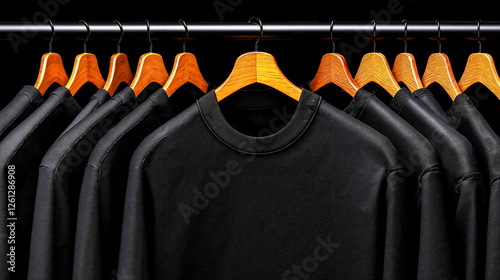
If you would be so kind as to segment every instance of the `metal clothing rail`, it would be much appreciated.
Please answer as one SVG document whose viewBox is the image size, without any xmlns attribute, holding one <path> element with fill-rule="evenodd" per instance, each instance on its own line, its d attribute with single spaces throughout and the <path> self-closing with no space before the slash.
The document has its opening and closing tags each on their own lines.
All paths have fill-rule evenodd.
<svg viewBox="0 0 500 280">
<path fill-rule="evenodd" d="M 190 38 L 222 37 L 231 38 L 256 38 L 260 32 L 260 28 L 258 24 L 245 22 L 237 23 L 211 23 L 187 22 Z M 281 23 L 263 22 L 263 38 L 280 39 L 292 39 L 303 36 L 312 36 L 320 38 L 329 38 L 330 22 L 293 22 Z M 24 35 L 32 37 L 50 35 L 52 31 L 50 25 L 46 23 L 38 23 L 2 22 L 0 26 L 0 38 L 4 39 L 13 34 Z M 449 21 L 440 21 L 441 38 L 477 39 L 478 21 L 469 21 L 453 22 Z M 334 38 L 340 38 L 354 36 L 372 37 L 374 24 L 371 20 L 364 22 L 335 22 L 333 29 Z M 437 38 L 438 24 L 433 21 L 409 21 L 406 28 L 408 39 L 429 38 Z M 176 22 L 167 23 L 151 22 L 150 27 L 151 35 L 156 38 L 180 38 L 184 36 L 185 30 L 183 26 Z M 376 22 L 376 35 L 377 39 L 388 38 L 403 38 L 405 31 L 405 24 L 401 22 L 381 22 Z M 77 22 L 70 23 L 54 22 L 55 33 L 57 38 L 72 37 L 78 37 L 85 38 L 87 31 L 85 25 Z M 88 22 L 93 37 L 107 39 L 115 38 L 121 33 L 118 25 L 112 22 Z M 145 22 L 121 22 L 125 36 L 144 36 L 148 30 Z M 488 39 L 500 36 L 500 22 L 480 22 L 481 39 Z"/>
</svg>

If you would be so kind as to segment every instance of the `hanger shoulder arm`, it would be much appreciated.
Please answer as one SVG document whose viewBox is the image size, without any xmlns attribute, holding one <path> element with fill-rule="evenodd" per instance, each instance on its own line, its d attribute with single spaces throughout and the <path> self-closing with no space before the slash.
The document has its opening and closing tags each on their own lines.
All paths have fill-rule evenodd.
<svg viewBox="0 0 500 280">
<path fill-rule="evenodd" d="M 361 62 L 357 73 L 354 79 L 359 86 L 362 87 L 371 82 L 374 82 L 383 87 L 387 92 L 393 96 L 401 89 L 393 76 L 387 61 L 384 55 L 380 53 L 367 53 L 363 58 Z"/>
<path fill-rule="evenodd" d="M 429 58 L 422 80 L 423 86 L 427 88 L 430 84 L 437 83 L 443 87 L 450 97 L 454 100 L 462 91 L 457 83 L 453 73 L 449 59 L 446 54 L 438 53 L 433 53 Z"/>
<path fill-rule="evenodd" d="M 47 53 L 42 56 L 39 72 L 39 74 L 35 83 L 34 87 L 38 89 L 41 93 L 43 95 L 50 86 L 54 83 L 56 83 L 62 86 L 66 85 L 69 79 L 69 78 L 64 68 L 60 54 L 54 53 Z"/>
<path fill-rule="evenodd" d="M 496 69 L 495 64 L 491 55 L 484 53 L 476 53 L 470 55 L 468 60 L 463 74 L 458 84 L 462 91 L 464 91 L 471 86 L 476 83 L 480 83 L 484 85 L 498 97 L 500 98 L 500 79 L 498 73 Z"/>
<path fill-rule="evenodd" d="M 109 95 L 113 95 L 119 85 L 123 82 L 129 85 L 132 82 L 133 78 L 129 63 L 128 58 L 124 53 L 117 53 L 112 56 L 110 60 L 110 65 L 107 79 L 105 84 L 103 88 L 111 94 Z"/>
<path fill-rule="evenodd" d="M 73 96 L 84 84 L 89 82 L 95 85 L 96 87 L 101 88 L 106 84 L 100 72 L 96 57 L 92 54 L 88 53 L 83 53 L 76 57 L 74 66 L 72 74 L 66 86 Z"/>
<path fill-rule="evenodd" d="M 397 83 L 401 82 L 405 84 L 411 92 L 417 91 L 416 90 L 424 87 L 421 80 L 417 69 L 415 60 L 412 54 L 408 53 L 401 53 L 396 57 L 393 69 L 393 75 Z"/>
</svg>

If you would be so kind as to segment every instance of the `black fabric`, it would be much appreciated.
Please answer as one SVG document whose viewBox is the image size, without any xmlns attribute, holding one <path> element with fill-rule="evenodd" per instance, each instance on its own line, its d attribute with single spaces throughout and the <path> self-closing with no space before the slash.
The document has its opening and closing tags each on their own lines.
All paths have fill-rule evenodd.
<svg viewBox="0 0 500 280">
<path fill-rule="evenodd" d="M 408 179 L 407 188 L 413 192 L 415 201 L 414 218 L 411 224 L 411 233 L 415 234 L 414 248 L 407 248 L 414 251 L 412 256 L 414 265 L 412 274 L 418 279 L 453 279 L 454 273 L 453 269 L 449 234 L 444 206 L 444 191 L 443 180 L 436 155 L 432 146 L 425 137 L 388 107 L 373 94 L 363 89 L 358 90 L 353 99 L 346 93 L 334 92 L 330 88 L 324 87 L 316 92 L 327 102 L 335 106 L 339 99 L 347 97 L 352 101 L 345 107 L 344 111 L 373 128 L 388 138 L 399 153 L 401 162 L 405 168 Z M 341 105 L 345 100 L 341 100 Z"/>
<path fill-rule="evenodd" d="M 446 178 L 446 186 L 445 196 L 452 225 L 452 234 L 453 241 L 452 246 L 455 266 L 459 279 L 484 279 L 485 232 L 486 228 L 487 202 L 488 191 L 478 167 L 473 148 L 466 138 L 440 119 L 427 107 L 406 89 L 401 89 L 395 96 L 391 102 L 391 108 L 426 137 L 435 149 L 442 171 Z"/>
<path fill-rule="evenodd" d="M 75 255 L 73 273 L 73 280 L 111 279 L 115 277 L 118 269 L 118 261 L 123 211 L 130 158 L 143 139 L 168 120 L 194 103 L 203 93 L 192 85 L 186 84 L 180 88 L 169 98 L 163 89 L 158 90 L 113 128 L 99 141 L 89 158 L 85 171 L 78 207 L 78 214 L 75 245 Z"/>
<path fill-rule="evenodd" d="M 131 112 L 137 105 L 134 92 L 128 87 L 112 97 L 109 101 L 102 105 L 56 140 L 44 156 L 39 168 L 38 187 L 36 195 L 35 212 L 33 223 L 32 239 L 28 279 L 38 280 L 45 279 L 70 279 L 72 274 L 76 221 L 79 195 L 84 173 L 85 165 L 89 156 L 98 140 L 117 123 Z"/>
<path fill-rule="evenodd" d="M 455 99 L 447 113 L 451 123 L 456 127 L 459 132 L 467 138 L 473 147 L 481 172 L 487 181 L 490 188 L 491 195 L 489 202 L 489 211 L 487 237 L 486 260 L 486 268 L 485 279 L 500 279 L 500 240 L 500 216 L 496 213 L 500 213 L 500 197 L 498 192 L 500 173 L 500 139 L 477 109 L 467 94 L 460 94 Z M 434 107 L 436 111 L 445 112 L 438 103 L 439 107 Z"/>
<path fill-rule="evenodd" d="M 422 88 L 415 91 L 413 93 L 417 99 L 421 102 L 426 106 L 436 115 L 444 122 L 454 128 L 455 128 L 451 121 L 442 108 L 440 104 L 436 99 L 430 90 L 426 88 Z M 444 91 L 445 97 L 443 98 L 447 98 L 450 99 L 450 98 Z"/>
<path fill-rule="evenodd" d="M 464 93 L 466 93 L 477 109 L 488 123 L 493 130 L 497 135 L 500 135 L 500 123 L 498 120 L 498 114 L 500 106 L 500 101 L 498 97 L 493 93 L 485 86 L 481 84 L 475 84 L 468 88 Z M 449 107 L 443 107 L 446 109 Z"/>
<path fill-rule="evenodd" d="M 287 111 L 286 102 L 275 105 L 275 118 L 267 116 L 268 107 L 263 107 L 263 113 L 268 119 L 268 129 L 262 127 L 263 120 L 248 112 L 248 106 L 232 116 L 249 124 L 251 117 L 261 129 L 260 136 L 244 135 L 230 125 L 220 108 L 228 107 L 236 93 L 218 103 L 213 91 L 151 134 L 141 143 L 131 160 L 126 196 L 118 279 L 407 279 L 406 229 L 401 227 L 409 217 L 411 198 L 407 192 L 402 167 L 399 163 L 395 149 L 387 139 L 373 129 L 324 102 L 316 95 L 304 89 L 294 111 Z M 252 93 L 244 93 L 245 97 L 252 98 Z"/>
<path fill-rule="evenodd" d="M 44 100 L 39 90 L 32 86 L 24 86 L 14 97 L 11 102 L 6 105 L 0 112 L 0 142 L 18 125 L 32 113 L 42 104 L 43 104 Z"/>
<path fill-rule="evenodd" d="M 1 239 L 0 252 L 2 259 L 0 266 L 2 279 L 26 279 L 28 264 L 32 224 L 38 173 L 38 167 L 45 153 L 60 134 L 81 110 L 81 108 L 74 99 L 66 88 L 60 87 L 50 94 L 47 100 L 27 118 L 7 135 L 0 144 L 0 189 L 4 198 L 0 203 L 0 217 L 3 221 L 7 221 L 7 217 L 15 217 L 18 221 L 12 221 L 15 225 L 15 274 L 8 271 L 10 257 L 7 256 L 11 249 L 7 239 L 9 232 L 6 226 L 1 227 Z M 7 195 L 8 187 L 7 182 L 9 166 L 14 167 L 15 171 L 15 215 L 11 216 L 7 209 Z"/>
<path fill-rule="evenodd" d="M 99 89 L 90 99 L 86 106 L 83 107 L 82 110 L 68 126 L 62 134 L 66 133 L 66 132 L 86 117 L 111 98 L 110 94 L 105 90 L 103 89 Z"/>
<path fill-rule="evenodd" d="M 455 99 L 448 113 L 452 122 L 457 128 L 460 133 L 467 137 L 474 149 L 481 171 L 489 182 L 490 190 L 493 195 L 490 199 L 487 238 L 486 261 L 486 279 L 500 279 L 500 239 L 500 219 L 496 213 L 500 213 L 500 201 L 497 190 L 500 185 L 499 181 L 500 175 L 500 139 L 491 128 L 483 117 L 479 112 L 466 94 L 460 94 Z"/>
</svg>

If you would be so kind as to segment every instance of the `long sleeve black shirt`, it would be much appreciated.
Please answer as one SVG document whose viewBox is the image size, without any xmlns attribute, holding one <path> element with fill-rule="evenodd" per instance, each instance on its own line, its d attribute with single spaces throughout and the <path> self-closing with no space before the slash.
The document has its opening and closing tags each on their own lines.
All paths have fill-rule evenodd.
<svg viewBox="0 0 500 280">
<path fill-rule="evenodd" d="M 485 279 L 500 279 L 500 273 L 500 241 L 500 184 L 499 180 L 500 176 L 500 139 L 477 108 L 481 109 L 481 97 L 495 96 L 491 92 L 483 92 L 478 96 L 478 90 L 472 90 L 467 94 L 463 93 L 457 96 L 451 105 L 446 111 L 428 90 L 419 90 L 416 96 L 423 96 L 425 91 L 425 98 L 421 99 L 423 103 L 443 119 L 447 119 L 459 132 L 467 138 L 473 147 L 482 174 L 490 188 L 490 192 L 488 218 L 487 241 L 485 268 Z M 475 98 L 476 103 L 473 102 L 468 94 Z"/>
<path fill-rule="evenodd" d="M 35 212 L 33 220 L 33 229 L 30 255 L 28 279 L 38 280 L 45 279 L 70 279 L 72 274 L 76 220 L 80 190 L 86 163 L 95 145 L 112 127 L 138 106 L 134 92 L 128 87 L 112 97 L 109 101 L 102 105 L 56 140 L 44 156 L 39 167 L 38 186 L 36 195 Z"/>
<path fill-rule="evenodd" d="M 143 139 L 164 123 L 191 105 L 202 95 L 201 91 L 188 84 L 180 88 L 169 98 L 163 89 L 159 89 L 107 133 L 103 137 L 97 144 L 90 156 L 86 166 L 78 206 L 78 214 L 75 245 L 73 279 L 91 280 L 110 279 L 117 276 L 119 251 L 124 204 L 130 158 Z"/>
<path fill-rule="evenodd" d="M 352 101 L 348 94 L 337 90 L 331 86 L 327 86 L 316 92 L 326 101 L 337 107 L 343 103 L 350 102 L 343 111 L 373 128 L 388 138 L 399 153 L 399 158 L 406 171 L 408 189 L 412 190 L 415 200 L 414 219 L 411 224 L 411 233 L 415 234 L 412 246 L 408 246 L 408 250 L 414 250 L 414 259 L 409 260 L 412 264 L 413 273 L 417 279 L 453 279 L 454 273 L 452 262 L 450 239 L 445 208 L 444 185 L 442 176 L 434 149 L 427 139 L 414 128 L 394 112 L 373 94 L 363 89 L 358 90 Z"/>
<path fill-rule="evenodd" d="M 121 243 L 118 279 L 293 279 L 297 278 L 324 279 L 406 279 L 408 271 L 404 264 L 407 257 L 404 229 L 405 219 L 410 219 L 411 200 L 397 153 L 388 139 L 366 125 L 322 101 L 320 96 L 304 90 L 298 103 L 280 93 L 279 97 L 287 100 L 260 109 L 236 108 L 230 104 L 239 92 L 218 103 L 213 90 L 192 106 L 159 128 L 145 139 L 133 155 L 130 166 Z M 257 101 L 263 100 L 253 92 L 242 96 Z"/>
<path fill-rule="evenodd" d="M 488 190 L 478 166 L 471 143 L 453 127 L 446 123 L 406 89 L 401 89 L 393 98 L 390 105 L 393 110 L 426 137 L 435 149 L 447 186 L 445 194 L 449 210 L 453 241 L 452 246 L 455 266 L 459 279 L 484 279 L 484 261 L 486 220 L 488 200 Z"/>
<path fill-rule="evenodd" d="M 10 229 L 5 226 L 0 229 L 1 238 L 0 247 L 1 258 L 0 267 L 3 279 L 26 279 L 28 264 L 35 197 L 37 187 L 38 167 L 45 153 L 56 139 L 81 110 L 80 106 L 65 87 L 60 87 L 50 94 L 47 100 L 27 118 L 7 135 L 0 144 L 0 190 L 5 198 L 13 192 L 7 192 L 15 188 L 15 212 L 8 211 L 7 199 L 0 200 L 0 219 L 7 221 L 7 217 L 16 218 L 15 225 L 15 244 L 9 244 L 7 239 L 10 234 Z M 8 271 L 10 257 L 6 255 L 12 251 L 10 246 L 15 246 L 15 274 Z M 7 184 L 7 178 L 11 169 L 15 170 L 15 184 Z"/>
</svg>

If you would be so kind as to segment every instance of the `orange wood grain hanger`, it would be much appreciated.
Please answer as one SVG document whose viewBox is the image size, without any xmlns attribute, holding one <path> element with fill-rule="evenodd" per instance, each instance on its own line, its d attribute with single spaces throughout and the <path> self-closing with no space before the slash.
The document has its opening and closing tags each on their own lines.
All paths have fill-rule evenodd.
<svg viewBox="0 0 500 280">
<path fill-rule="evenodd" d="M 69 79 L 67 74 L 63 65 L 62 59 L 60 55 L 52 52 L 52 44 L 55 36 L 54 25 L 48 18 L 45 22 L 49 23 L 52 29 L 52 36 L 49 45 L 49 52 L 42 56 L 38 76 L 36 81 L 34 87 L 38 89 L 43 96 L 47 90 L 52 84 L 56 83 L 62 86 L 66 85 Z"/>
<path fill-rule="evenodd" d="M 385 89 L 390 95 L 394 97 L 397 92 L 401 89 L 399 85 L 395 79 L 390 68 L 387 60 L 385 56 L 381 53 L 376 53 L 376 43 L 375 39 L 376 31 L 376 21 L 372 21 L 374 22 L 373 36 L 373 40 L 374 48 L 373 52 L 365 54 L 362 59 L 356 75 L 354 79 L 360 87 L 364 87 L 367 84 L 373 82 L 379 85 Z"/>
<path fill-rule="evenodd" d="M 103 87 L 112 97 L 119 85 L 123 82 L 130 86 L 133 79 L 133 75 L 131 71 L 127 55 L 123 53 L 117 53 L 113 54 L 110 60 L 110 65 L 107 79 L 105 85 Z"/>
<path fill-rule="evenodd" d="M 405 84 L 411 92 L 413 92 L 424 87 L 419 75 L 416 64 L 414 56 L 410 53 L 401 53 L 396 56 L 395 61 L 393 68 L 393 74 L 397 82 L 401 82 Z"/>
<path fill-rule="evenodd" d="M 277 90 L 298 101 L 303 91 L 288 80 L 281 71 L 274 57 L 268 53 L 258 51 L 258 44 L 263 32 L 263 25 L 259 18 L 251 18 L 249 22 L 250 22 L 254 19 L 258 20 L 260 26 L 261 32 L 255 44 L 256 51 L 246 53 L 238 57 L 233 68 L 231 73 L 224 83 L 215 90 L 215 93 L 218 101 L 222 100 L 233 93 L 246 86 L 256 83 L 267 85 Z"/>
<path fill-rule="evenodd" d="M 185 48 L 188 37 L 188 31 L 186 23 L 181 19 L 178 21 L 183 24 L 186 30 L 186 35 L 183 44 L 183 53 L 177 54 L 175 58 L 173 68 L 171 74 L 163 88 L 166 92 L 169 97 L 179 88 L 186 83 L 190 83 L 194 85 L 199 88 L 202 92 L 206 93 L 208 89 L 208 84 L 201 73 L 195 55 L 191 53 L 187 53 Z"/>
<path fill-rule="evenodd" d="M 101 88 L 106 84 L 100 72 L 96 56 L 90 53 L 86 53 L 86 47 L 88 40 L 90 36 L 90 29 L 87 23 L 81 20 L 80 23 L 84 23 L 88 31 L 88 35 L 85 41 L 84 46 L 84 53 L 77 55 L 74 64 L 72 73 L 66 86 L 69 90 L 73 96 L 83 85 L 87 83 L 93 83 L 96 87 Z"/>
<path fill-rule="evenodd" d="M 442 86 L 451 98 L 453 100 L 462 92 L 454 76 L 450 61 L 447 55 L 442 53 L 434 53 L 429 57 L 424 74 L 422 78 L 422 82 L 425 88 L 429 87 L 432 83 L 437 83 Z"/>
<path fill-rule="evenodd" d="M 413 92 L 424 87 L 419 75 L 414 56 L 410 53 L 407 52 L 407 26 L 408 24 L 406 20 L 404 20 L 405 25 L 404 40 L 404 52 L 397 55 L 395 59 L 394 65 L 392 71 L 394 77 L 399 84 L 401 82 L 406 85 L 411 92 Z"/>
<path fill-rule="evenodd" d="M 189 82 L 199 88 L 202 92 L 206 93 L 208 89 L 208 84 L 203 77 L 199 68 L 196 58 L 193 54 L 189 53 L 181 53 L 176 55 L 173 68 L 171 74 L 166 83 L 164 87 L 163 87 L 169 97 L 179 88 L 183 85 Z"/>
<path fill-rule="evenodd" d="M 478 21 L 478 34 L 479 52 L 471 54 L 468 59 L 464 72 L 458 84 L 461 90 L 464 91 L 474 84 L 478 83 L 482 84 L 487 87 L 490 91 L 494 93 L 497 98 L 500 99 L 500 78 L 497 71 L 493 58 L 490 54 L 484 53 L 481 52 L 481 48 L 480 25 L 481 21 Z"/>
<path fill-rule="evenodd" d="M 492 56 L 486 53 L 474 53 L 469 56 L 464 72 L 458 84 L 461 90 L 464 91 L 472 85 L 476 83 L 480 83 L 484 85 L 500 99 L 500 79 L 495 66 Z"/>
<path fill-rule="evenodd" d="M 318 70 L 310 85 L 311 90 L 315 92 L 322 87 L 330 83 L 337 85 L 353 97 L 359 89 L 359 85 L 353 79 L 348 68 L 345 58 L 341 55 L 335 52 L 335 44 L 333 38 L 333 27 L 334 21 L 332 21 L 330 28 L 330 38 L 333 44 L 333 52 L 324 55 L 321 60 Z"/>
<path fill-rule="evenodd" d="M 152 52 L 152 43 L 150 35 L 150 29 L 148 20 L 146 20 L 148 32 L 148 37 L 150 45 L 150 52 L 142 55 L 139 60 L 135 76 L 130 86 L 134 92 L 137 97 L 147 86 L 153 83 L 157 83 L 163 85 L 168 81 L 169 76 L 164 63 L 162 56 L 159 54 Z"/>
<path fill-rule="evenodd" d="M 117 20 L 113 22 L 118 24 L 121 30 L 121 35 L 117 47 L 117 53 L 113 55 L 110 60 L 110 65 L 106 82 L 103 88 L 112 96 L 115 92 L 117 88 L 121 83 L 125 83 L 129 86 L 132 81 L 133 77 L 127 55 L 120 52 L 120 45 L 124 34 L 123 29 L 121 25 Z"/>
<path fill-rule="evenodd" d="M 438 36 L 439 52 L 431 55 L 428 60 L 422 79 L 423 86 L 426 88 L 434 83 L 438 83 L 445 90 L 452 100 L 453 100 L 462 92 L 460 88 L 455 79 L 449 58 L 446 54 L 441 53 L 440 30 L 440 26 L 439 21 L 435 21 L 438 23 Z"/>
</svg>

